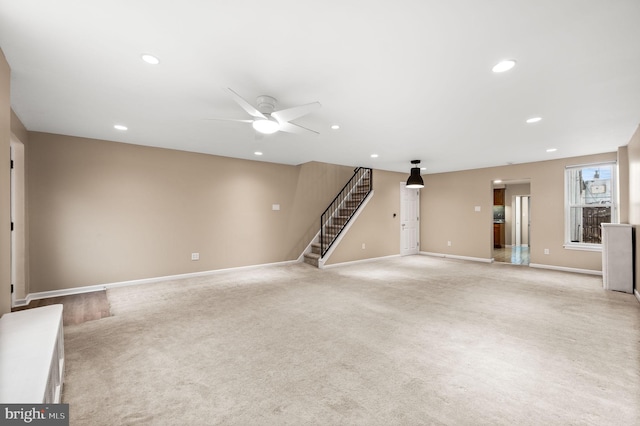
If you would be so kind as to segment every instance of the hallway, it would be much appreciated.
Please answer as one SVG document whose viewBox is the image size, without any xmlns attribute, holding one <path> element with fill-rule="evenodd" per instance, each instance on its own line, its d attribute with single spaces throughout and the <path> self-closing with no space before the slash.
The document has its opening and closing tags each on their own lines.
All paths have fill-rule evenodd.
<svg viewBox="0 0 640 426">
<path fill-rule="evenodd" d="M 519 265 L 528 265 L 530 261 L 529 250 L 529 246 L 512 246 L 514 247 L 493 248 L 493 257 L 495 262 L 507 263 Z"/>
</svg>

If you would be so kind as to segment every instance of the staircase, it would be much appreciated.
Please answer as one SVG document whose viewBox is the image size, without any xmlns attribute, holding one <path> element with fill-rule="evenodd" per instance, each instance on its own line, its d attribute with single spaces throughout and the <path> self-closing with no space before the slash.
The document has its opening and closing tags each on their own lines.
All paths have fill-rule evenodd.
<svg viewBox="0 0 640 426">
<path fill-rule="evenodd" d="M 320 231 L 316 239 L 311 245 L 309 251 L 304 254 L 304 262 L 314 266 L 319 267 L 321 263 L 321 259 L 325 256 L 349 223 L 366 198 L 372 192 L 372 169 L 368 168 L 356 168 L 352 177 L 334 199 L 321 216 L 320 223 Z"/>
</svg>

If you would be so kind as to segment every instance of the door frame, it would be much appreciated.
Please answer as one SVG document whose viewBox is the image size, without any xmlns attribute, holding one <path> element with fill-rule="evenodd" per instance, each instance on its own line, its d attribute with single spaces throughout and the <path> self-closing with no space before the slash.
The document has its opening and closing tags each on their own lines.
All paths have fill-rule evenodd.
<svg viewBox="0 0 640 426">
<path fill-rule="evenodd" d="M 26 272 L 26 205 L 25 198 L 26 194 L 25 183 L 25 148 L 23 143 L 12 134 L 10 140 L 10 151 L 12 166 L 10 173 L 10 206 L 12 227 L 11 236 L 11 282 L 13 290 L 11 294 L 11 305 L 12 307 L 25 305 L 28 291 Z"/>
<path fill-rule="evenodd" d="M 420 249 L 420 189 L 406 189 L 406 182 L 401 182 L 400 185 L 400 243 L 400 255 L 402 256 L 419 254 Z M 407 210 L 406 200 L 405 196 L 409 196 L 414 198 L 415 213 L 416 221 L 410 221 L 404 220 Z M 416 242 L 415 246 L 409 249 L 405 248 L 405 244 L 407 236 L 406 229 L 407 223 L 412 223 L 414 231 L 411 240 Z"/>
</svg>

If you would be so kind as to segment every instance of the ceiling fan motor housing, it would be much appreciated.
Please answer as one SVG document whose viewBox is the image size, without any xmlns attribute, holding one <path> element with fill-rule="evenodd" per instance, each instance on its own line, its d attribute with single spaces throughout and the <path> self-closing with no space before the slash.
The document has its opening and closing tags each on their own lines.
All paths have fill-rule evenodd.
<svg viewBox="0 0 640 426">
<path fill-rule="evenodd" d="M 257 105 L 257 109 L 264 114 L 270 114 L 275 111 L 275 108 L 277 100 L 270 96 L 262 95 L 257 97 L 256 101 Z"/>
</svg>

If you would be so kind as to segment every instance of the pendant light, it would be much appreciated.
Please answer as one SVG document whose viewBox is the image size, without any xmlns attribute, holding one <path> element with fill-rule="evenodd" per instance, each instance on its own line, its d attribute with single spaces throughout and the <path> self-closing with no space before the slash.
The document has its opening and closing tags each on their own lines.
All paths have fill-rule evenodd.
<svg viewBox="0 0 640 426">
<path fill-rule="evenodd" d="M 415 188 L 419 189 L 424 187 L 424 183 L 422 178 L 420 174 L 420 168 L 416 165 L 420 164 L 420 160 L 412 160 L 411 163 L 415 166 L 411 168 L 411 173 L 406 183 L 406 188 L 414 189 Z"/>
</svg>

